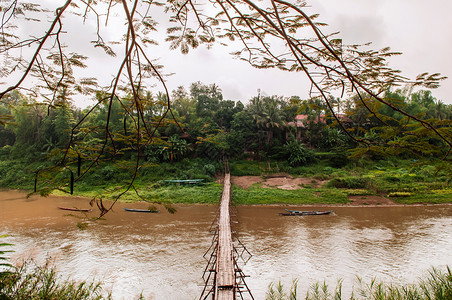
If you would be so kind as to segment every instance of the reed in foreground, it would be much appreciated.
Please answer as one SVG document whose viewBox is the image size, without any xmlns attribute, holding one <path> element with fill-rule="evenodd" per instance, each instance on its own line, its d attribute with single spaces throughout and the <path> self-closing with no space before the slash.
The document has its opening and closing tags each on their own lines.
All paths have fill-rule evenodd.
<svg viewBox="0 0 452 300">
<path fill-rule="evenodd" d="M 31 261 L 23 264 L 19 267 L 12 267 L 7 271 L 2 273 L 0 277 L 0 299 L 78 299 L 86 300 L 97 299 L 112 299 L 109 294 L 105 296 L 102 288 L 100 282 L 93 282 L 89 283 L 85 281 L 77 282 L 70 280 L 61 280 L 54 269 L 47 264 L 43 266 L 34 266 Z"/>
<path fill-rule="evenodd" d="M 297 291 L 298 281 L 294 281 L 289 291 L 285 291 L 281 283 L 276 284 L 271 283 L 267 291 L 266 300 L 294 300 L 298 299 L 315 300 L 339 300 L 343 299 L 358 300 L 370 299 L 377 300 L 452 300 L 452 274 L 451 270 L 448 266 L 444 272 L 437 269 L 433 269 L 423 278 L 418 283 L 410 285 L 395 285 L 379 282 L 374 279 L 367 283 L 358 278 L 358 287 L 354 289 L 349 297 L 342 295 L 342 281 L 339 282 L 334 291 L 331 291 L 326 283 L 315 283 L 310 287 L 305 296 L 298 296 Z"/>
</svg>

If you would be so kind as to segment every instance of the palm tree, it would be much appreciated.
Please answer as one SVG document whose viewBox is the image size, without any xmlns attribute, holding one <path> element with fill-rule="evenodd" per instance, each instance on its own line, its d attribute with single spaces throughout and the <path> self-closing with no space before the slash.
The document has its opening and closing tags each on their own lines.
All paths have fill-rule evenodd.
<svg viewBox="0 0 452 300">
<path fill-rule="evenodd" d="M 274 131 L 279 128 L 282 128 L 286 126 L 286 124 L 282 117 L 281 107 L 283 100 L 276 97 L 261 97 L 260 92 L 257 97 L 252 98 L 247 108 L 253 119 L 259 129 L 266 137 L 266 142 L 272 146 L 273 142 Z"/>
</svg>

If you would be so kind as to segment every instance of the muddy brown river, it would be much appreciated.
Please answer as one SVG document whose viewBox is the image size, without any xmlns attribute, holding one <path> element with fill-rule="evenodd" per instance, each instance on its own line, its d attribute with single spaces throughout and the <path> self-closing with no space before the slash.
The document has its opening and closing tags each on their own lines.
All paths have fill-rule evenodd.
<svg viewBox="0 0 452 300">
<path fill-rule="evenodd" d="M 197 299 L 202 291 L 203 283 L 201 277 L 206 264 L 203 254 L 209 247 L 212 239 L 209 228 L 216 215 L 216 206 L 192 205 L 178 205 L 176 215 L 164 211 L 157 214 L 132 213 L 123 211 L 123 207 L 136 208 L 146 208 L 148 204 L 117 204 L 113 212 L 106 215 L 106 220 L 90 222 L 86 230 L 81 230 L 76 226 L 82 214 L 59 210 L 57 206 L 89 208 L 87 199 L 56 197 L 41 198 L 36 196 L 26 199 L 24 193 L 13 191 L 0 191 L 0 235 L 5 234 L 11 235 L 2 241 L 14 243 L 12 261 L 17 263 L 24 259 L 32 259 L 39 265 L 49 259 L 63 278 L 71 277 L 76 280 L 96 279 L 102 281 L 105 288 L 112 292 L 114 299 L 136 299 L 142 291 L 144 299 Z M 319 216 L 285 217 L 277 215 L 285 208 L 276 206 L 266 207 L 238 207 L 237 212 L 238 222 L 234 227 L 243 243 L 254 256 L 245 264 L 241 263 L 244 272 L 250 276 L 246 281 L 256 299 L 264 299 L 269 282 L 280 281 L 289 287 L 293 279 L 299 279 L 299 292 L 306 291 L 308 286 L 318 281 L 325 281 L 334 288 L 338 279 L 343 279 L 344 293 L 356 282 L 356 275 L 368 281 L 372 278 L 395 283 L 413 283 L 433 266 L 443 270 L 446 265 L 452 266 L 452 206 L 337 207 L 333 207 L 334 215 Z M 310 207 L 303 210 L 326 209 Z M 97 216 L 94 211 L 87 216 Z"/>
</svg>

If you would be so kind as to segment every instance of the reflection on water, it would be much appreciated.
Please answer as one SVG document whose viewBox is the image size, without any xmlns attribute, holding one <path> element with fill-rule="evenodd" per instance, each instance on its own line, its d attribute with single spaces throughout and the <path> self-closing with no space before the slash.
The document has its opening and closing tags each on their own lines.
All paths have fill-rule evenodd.
<svg viewBox="0 0 452 300">
<path fill-rule="evenodd" d="M 250 286 L 261 285 L 260 278 L 265 277 L 275 281 L 280 280 L 288 286 L 295 277 L 299 279 L 303 291 L 313 282 L 326 280 L 334 288 L 338 279 L 344 279 L 344 289 L 354 283 L 355 275 L 368 279 L 375 277 L 379 279 L 403 283 L 414 282 L 433 266 L 439 267 L 452 264 L 452 234 L 449 229 L 452 225 L 452 207 L 448 206 L 436 207 L 392 207 L 358 208 L 349 207 L 335 208 L 335 215 L 329 216 L 301 217 L 275 217 L 278 208 L 260 208 L 259 213 L 253 214 L 253 208 L 241 208 L 242 221 L 238 231 L 242 233 L 242 240 L 255 255 L 245 268 L 251 276 L 248 280 Z M 259 226 L 259 218 L 266 219 Z M 259 292 L 262 297 L 266 294 Z"/>
<path fill-rule="evenodd" d="M 60 206 L 88 208 L 87 200 L 63 197 L 33 198 L 25 200 L 24 194 L 17 192 L 0 192 L 0 234 L 10 233 L 9 241 L 16 244 L 13 259 L 18 260 L 31 257 L 41 264 L 50 256 L 63 278 L 69 276 L 77 280 L 97 278 L 103 281 L 105 287 L 112 290 L 115 299 L 130 299 L 136 297 L 142 292 L 146 299 L 196 299 L 202 290 L 202 275 L 206 262 L 202 256 L 210 245 L 211 238 L 209 228 L 216 212 L 216 206 L 177 206 L 178 212 L 172 215 L 164 211 L 158 214 L 127 213 L 122 210 L 123 206 L 145 208 L 146 204 L 118 204 L 105 221 L 90 222 L 87 230 L 81 231 L 76 226 L 79 219 L 55 207 Z M 452 206 L 412 206 L 408 207 L 336 207 L 333 216 L 284 217 L 277 215 L 283 208 L 275 207 L 238 207 L 238 223 L 236 229 L 241 240 L 254 256 L 243 268 L 245 273 L 250 276 L 247 282 L 256 299 L 263 299 L 268 285 L 271 281 L 280 281 L 289 286 L 294 278 L 300 279 L 300 291 L 304 291 L 312 283 L 324 280 L 334 287 L 338 279 L 344 279 L 344 289 L 352 284 L 356 274 L 366 279 L 373 277 L 403 283 L 412 283 L 432 266 L 441 267 L 452 264 Z"/>
</svg>

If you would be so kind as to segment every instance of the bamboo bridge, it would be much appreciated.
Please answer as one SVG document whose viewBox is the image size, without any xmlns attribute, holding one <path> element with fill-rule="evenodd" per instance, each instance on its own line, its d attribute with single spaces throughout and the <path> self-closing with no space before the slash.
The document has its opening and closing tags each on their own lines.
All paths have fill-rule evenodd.
<svg viewBox="0 0 452 300">
<path fill-rule="evenodd" d="M 228 171 L 224 178 L 224 185 L 217 216 L 212 224 L 211 229 L 213 236 L 211 247 L 207 251 L 204 256 L 208 262 L 204 272 L 203 277 L 205 284 L 200 299 L 208 299 L 209 296 L 216 300 L 249 299 L 254 299 L 245 281 L 245 275 L 237 263 L 238 259 L 242 258 L 246 264 L 245 255 L 249 258 L 252 256 L 244 246 L 234 234 L 231 225 L 231 190 L 230 175 Z"/>
</svg>

